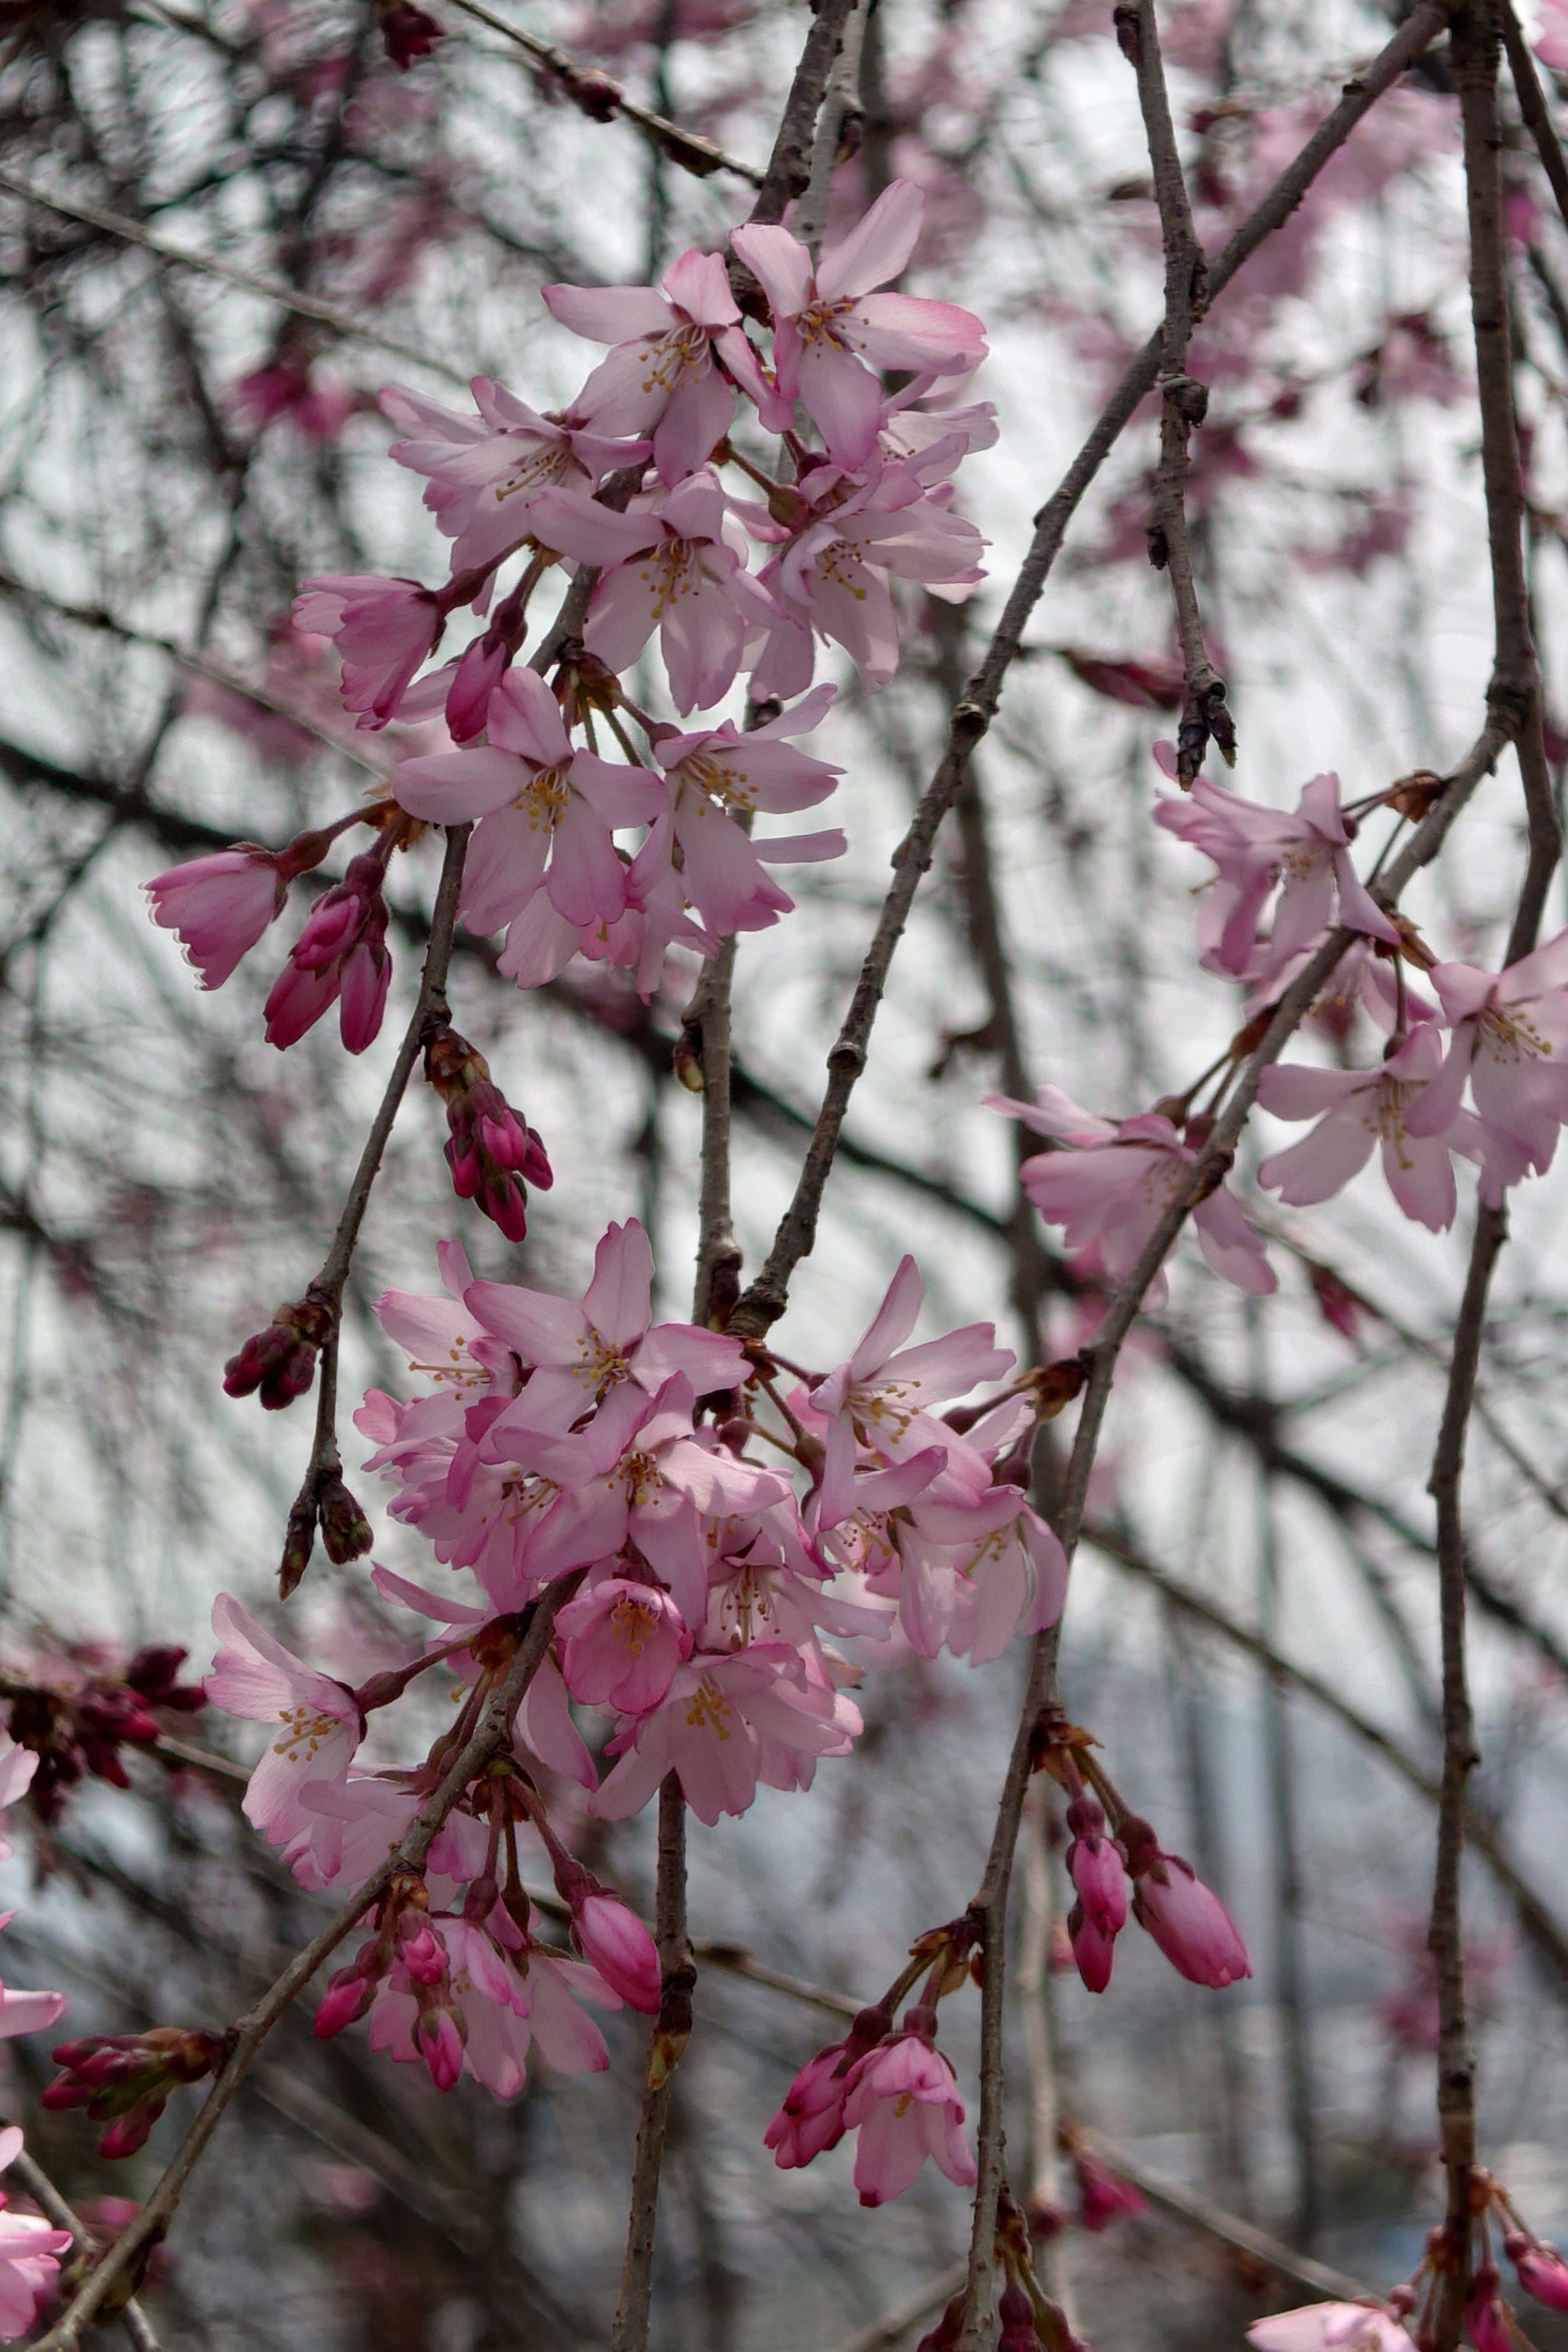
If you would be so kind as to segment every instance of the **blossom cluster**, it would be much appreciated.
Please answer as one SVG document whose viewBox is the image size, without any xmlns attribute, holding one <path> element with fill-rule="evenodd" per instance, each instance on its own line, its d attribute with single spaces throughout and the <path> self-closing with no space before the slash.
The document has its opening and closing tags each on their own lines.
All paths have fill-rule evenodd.
<svg viewBox="0 0 1568 2352">
<path fill-rule="evenodd" d="M 1261 1041 L 1270 1013 L 1336 929 L 1354 935 L 1316 1007 L 1342 1036 L 1357 1006 L 1386 1039 L 1381 1059 L 1369 1068 L 1269 1064 L 1260 1074 L 1256 1100 L 1273 1118 L 1313 1124 L 1305 1138 L 1263 1159 L 1257 1180 L 1289 1207 L 1315 1205 L 1341 1191 L 1377 1152 L 1389 1190 L 1403 1213 L 1436 1233 L 1451 1226 L 1458 1210 L 1457 1160 L 1475 1165 L 1480 1201 L 1497 1208 L 1509 1186 L 1550 1168 L 1568 1110 L 1568 929 L 1499 972 L 1435 957 L 1411 924 L 1382 906 L 1356 873 L 1351 848 L 1369 809 L 1386 805 L 1401 820 L 1423 814 L 1441 780 L 1421 774 L 1347 809 L 1334 774 L 1310 779 L 1292 813 L 1268 807 L 1200 777 L 1188 796 L 1159 799 L 1154 821 L 1215 866 L 1197 919 L 1202 968 L 1246 986 L 1247 1020 L 1226 1055 L 1187 1094 L 1117 1122 L 1084 1109 L 1058 1087 L 1042 1086 L 1034 1103 L 992 1095 L 987 1103 L 1044 1136 L 1052 1148 L 1023 1161 L 1022 1184 L 1046 1223 L 1060 1226 L 1076 1272 L 1116 1288 L 1130 1277 L 1174 1201 L 1190 1196 L 1194 1170 L 1241 1060 Z M 1277 1286 L 1262 1239 L 1219 1167 L 1192 1208 L 1194 1232 L 1209 1267 L 1245 1291 L 1266 1295 Z M 1165 1276 L 1157 1271 L 1143 1303 L 1163 1304 Z M 1155 746 L 1163 768 L 1174 772 L 1170 745 Z"/>
<path fill-rule="evenodd" d="M 836 689 L 812 686 L 819 641 L 843 648 L 868 692 L 888 682 L 900 660 L 895 579 L 961 598 L 980 580 L 981 537 L 952 505 L 961 458 L 995 438 L 992 407 L 952 398 L 986 352 L 980 321 L 957 306 L 877 289 L 905 270 L 920 237 L 923 199 L 913 184 L 896 181 L 820 264 L 784 226 L 742 226 L 731 237 L 733 262 L 692 248 L 672 264 L 658 288 L 545 288 L 548 309 L 569 331 L 609 348 L 565 409 L 542 414 L 488 378 L 475 379 L 471 415 L 394 387 L 382 404 L 401 433 L 392 457 L 426 478 L 426 501 L 452 550 L 446 584 L 358 575 L 308 582 L 295 604 L 296 625 L 336 645 L 344 705 L 362 729 L 441 720 L 453 747 L 400 760 L 388 798 L 277 853 L 244 844 L 174 868 L 147 884 L 155 920 L 178 933 L 209 988 L 222 983 L 282 911 L 290 881 L 321 864 L 334 835 L 363 817 L 378 838 L 318 900 L 267 1001 L 268 1039 L 286 1048 L 335 1004 L 348 1050 L 362 1052 L 380 1031 L 391 968 L 384 888 L 389 858 L 426 824 L 474 825 L 458 912 L 477 934 L 505 933 L 500 969 L 525 988 L 544 983 L 576 954 L 629 970 L 646 998 L 673 943 L 707 957 L 727 933 L 769 927 L 794 905 L 768 869 L 840 855 L 841 831 L 750 838 L 753 818 L 812 807 L 833 793 L 840 770 L 794 745 L 820 722 Z M 589 588 L 578 637 L 560 646 L 553 685 L 518 660 L 539 583 L 559 566 Z M 625 680 L 655 636 L 670 705 L 682 720 L 714 711 L 744 676 L 752 721 L 678 726 L 644 709 Z M 486 624 L 462 652 L 435 662 L 449 620 L 466 607 Z M 765 349 L 749 334 L 737 290 L 769 337 Z M 907 378 L 889 394 L 882 371 Z"/>
<path fill-rule="evenodd" d="M 766 1352 L 692 1323 L 652 1321 L 653 1255 L 636 1222 L 608 1228 L 581 1300 L 474 1278 L 458 1244 L 442 1244 L 443 1297 L 387 1292 L 376 1312 L 426 1385 L 405 1401 L 373 1390 L 355 1418 L 394 1493 L 392 1517 L 418 1531 L 458 1581 L 436 1593 L 382 1566 L 374 1572 L 381 1593 L 441 1629 L 434 1648 L 356 1691 L 302 1663 L 226 1594 L 214 1611 L 221 1647 L 205 1689 L 216 1705 L 271 1727 L 245 1807 L 308 1887 L 359 1884 L 397 1845 L 516 1651 L 533 1603 L 567 1580 L 549 1648 L 521 1700 L 508 1752 L 479 1774 L 437 1834 L 424 1872 L 398 1874 L 370 1920 L 369 1939 L 327 1990 L 319 2032 L 369 2016 L 373 2041 L 449 2085 L 464 2069 L 502 2097 L 520 2088 L 531 2040 L 564 2071 L 607 2064 L 603 2037 L 580 2005 L 660 2007 L 660 1968 L 642 1923 L 570 1857 L 549 1816 L 540 1783 L 550 1773 L 579 1783 L 600 1820 L 634 1813 L 671 1771 L 703 1822 L 746 1811 L 759 1788 L 807 1788 L 819 1759 L 847 1754 L 861 1725 L 849 1691 L 861 1672 L 836 1643 L 858 1638 L 982 1661 L 1058 1617 L 1066 1593 L 1066 1555 L 1025 1494 L 1037 1389 L 984 1323 L 910 1345 L 924 1293 L 911 1260 L 903 1261 L 868 1333 L 846 1363 L 790 1385 Z M 359 1761 L 370 1718 L 438 1663 L 465 1687 L 458 1718 L 415 1769 L 368 1769 Z M 576 1956 L 545 1941 L 520 1871 L 521 1853 L 543 1848 L 572 1927 Z M 602 1780 L 574 1717 L 574 1706 L 611 1714 Z M 952 1402 L 998 1381 L 1001 1394 L 965 1407 Z"/>
</svg>

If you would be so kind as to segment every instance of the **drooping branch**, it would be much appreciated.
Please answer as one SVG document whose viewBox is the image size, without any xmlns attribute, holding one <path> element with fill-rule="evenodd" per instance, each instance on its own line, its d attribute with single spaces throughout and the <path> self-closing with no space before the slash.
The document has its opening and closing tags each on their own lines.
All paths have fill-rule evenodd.
<svg viewBox="0 0 1568 2352">
<path fill-rule="evenodd" d="M 1226 706 L 1226 688 L 1209 661 L 1194 572 L 1185 508 L 1189 436 L 1206 415 L 1208 390 L 1187 372 L 1188 348 L 1206 295 L 1206 267 L 1195 230 L 1176 142 L 1163 68 L 1154 0 L 1140 0 L 1134 16 L 1120 11 L 1117 23 L 1132 52 L 1162 230 L 1165 274 L 1165 308 L 1158 382 L 1162 401 L 1160 444 L 1149 544 L 1152 562 L 1169 575 L 1183 658 L 1186 692 L 1178 732 L 1178 781 L 1186 789 L 1196 780 L 1211 736 L 1228 758 L 1234 756 L 1234 733 Z"/>
<path fill-rule="evenodd" d="M 1005 679 L 1075 510 L 1157 375 L 1164 340 L 1162 327 L 1130 366 L 1063 480 L 1036 517 L 1033 539 L 986 652 L 952 713 L 942 755 L 892 861 L 894 876 L 837 1039 L 827 1058 L 828 1079 L 800 1178 L 762 1271 L 742 1294 L 729 1327 L 741 1337 L 760 1339 L 785 1310 L 793 1271 L 814 1246 L 819 1213 L 850 1097 L 867 1060 L 869 1038 L 892 961 L 944 816 L 963 782 L 971 754 L 993 721 Z M 1423 0 L 1372 66 L 1348 84 L 1341 101 L 1214 260 L 1209 270 L 1206 309 L 1269 235 L 1286 220 L 1315 177 L 1375 101 L 1432 43 L 1447 21 L 1453 0 Z M 1493 740 L 1478 746 L 1482 773 L 1513 730 L 1500 723 Z"/>
<path fill-rule="evenodd" d="M 267 2037 L 325 1961 L 383 1894 L 394 1874 L 423 1870 L 432 1842 L 474 1778 L 508 1740 L 516 1710 L 550 1648 L 555 1614 L 581 1583 L 581 1570 L 556 1580 L 533 1605 L 525 1633 L 513 1656 L 482 1705 L 473 1728 L 404 1837 L 234 2026 L 232 2048 L 183 2143 L 140 2210 L 37 2347 L 37 2352 L 68 2352 L 123 2279 L 137 2279 L 152 2249 L 164 2237 L 187 2184 L 229 2105 L 249 2073 Z"/>
</svg>

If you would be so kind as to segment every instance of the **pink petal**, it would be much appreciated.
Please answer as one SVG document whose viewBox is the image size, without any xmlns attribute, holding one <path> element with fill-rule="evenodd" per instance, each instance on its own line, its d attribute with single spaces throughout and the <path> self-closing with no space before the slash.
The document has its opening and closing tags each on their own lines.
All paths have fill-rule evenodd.
<svg viewBox="0 0 1568 2352">
<path fill-rule="evenodd" d="M 825 302 L 862 294 L 902 274 L 915 250 L 923 221 L 924 197 L 915 183 L 902 179 L 892 182 L 848 236 L 824 255 L 817 274 L 817 290 Z"/>
<path fill-rule="evenodd" d="M 587 289 L 552 283 L 540 289 L 546 306 L 556 320 L 584 339 L 612 344 L 665 332 L 672 323 L 669 305 L 655 289 L 641 287 Z"/>
</svg>

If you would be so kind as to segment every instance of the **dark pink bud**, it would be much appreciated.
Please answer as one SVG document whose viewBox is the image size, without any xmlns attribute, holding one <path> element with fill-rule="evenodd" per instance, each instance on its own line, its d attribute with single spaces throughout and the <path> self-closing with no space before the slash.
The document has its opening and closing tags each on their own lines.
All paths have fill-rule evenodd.
<svg viewBox="0 0 1568 2352">
<path fill-rule="evenodd" d="M 1464 2315 L 1465 2331 L 1476 2352 L 1513 2352 L 1509 2327 L 1509 2315 L 1500 2297 L 1500 2276 L 1494 2263 L 1484 2263 L 1477 2266 Z"/>
<path fill-rule="evenodd" d="M 437 2089 L 445 2092 L 453 2088 L 461 2072 L 464 2053 L 464 2033 L 460 2018 L 448 2007 L 424 2009 L 416 2021 L 411 2037 Z"/>
<path fill-rule="evenodd" d="M 1089 1990 L 1102 1993 L 1110 1980 L 1114 1957 L 1114 1939 L 1089 1917 L 1081 1903 L 1074 1905 L 1067 1923 L 1072 1956 L 1083 1982 Z"/>
<path fill-rule="evenodd" d="M 1086 1915 L 1103 1937 L 1113 1937 L 1125 1924 L 1128 1907 L 1124 1861 L 1120 1846 L 1112 1840 L 1093 1832 L 1077 1837 L 1067 1853 L 1068 1867 L 1078 1896 Z"/>
<path fill-rule="evenodd" d="M 384 0 L 378 10 L 380 27 L 387 56 L 402 70 L 407 70 L 417 59 L 430 53 L 445 34 L 442 26 L 410 0 Z"/>
<path fill-rule="evenodd" d="M 1535 2299 L 1558 2310 L 1568 2310 L 1568 2265 L 1555 2248 L 1514 2231 L 1504 2240 L 1505 2251 L 1516 2268 L 1521 2287 Z"/>
<path fill-rule="evenodd" d="M 308 1301 L 283 1304 L 277 1311 L 270 1326 L 250 1337 L 226 1366 L 223 1384 L 226 1393 L 237 1398 L 258 1392 L 264 1410 L 279 1411 L 308 1391 L 313 1381 L 316 1355 L 331 1328 L 328 1311 Z"/>
<path fill-rule="evenodd" d="M 468 647 L 461 658 L 447 694 L 445 709 L 447 723 L 454 740 L 460 744 L 473 740 L 485 729 L 490 697 L 510 662 L 511 651 L 504 637 L 489 629 Z"/>
<path fill-rule="evenodd" d="M 997 2352 L 1038 2352 L 1039 2340 L 1036 2331 L 1034 2308 L 1027 2293 L 1016 2284 L 1010 2283 L 1004 2290 L 997 2305 L 1000 2331 L 997 2340 Z"/>
<path fill-rule="evenodd" d="M 546 1190 L 553 1179 L 542 1140 L 510 1105 L 491 1080 L 484 1056 L 450 1028 L 437 1032 L 426 1044 L 425 1070 L 446 1105 L 450 1136 L 444 1149 L 458 1197 L 472 1201 L 512 1241 L 521 1241 L 526 1230 L 526 1181 Z"/>
<path fill-rule="evenodd" d="M 331 2038 L 356 2022 L 367 2012 L 374 2000 L 376 1989 L 375 1980 L 362 1973 L 356 1965 L 334 1972 L 315 2013 L 312 2028 L 315 2038 Z"/>
</svg>

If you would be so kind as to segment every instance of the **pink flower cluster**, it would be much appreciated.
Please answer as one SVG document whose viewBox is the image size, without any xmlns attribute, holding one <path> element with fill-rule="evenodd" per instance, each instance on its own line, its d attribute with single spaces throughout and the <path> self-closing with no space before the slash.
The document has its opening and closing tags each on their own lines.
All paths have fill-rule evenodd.
<svg viewBox="0 0 1568 2352">
<path fill-rule="evenodd" d="M 388 854 L 424 822 L 476 825 L 459 912 L 477 933 L 507 933 L 500 968 L 525 988 L 543 983 L 577 953 L 629 970 L 648 996 L 672 943 L 708 956 L 726 933 L 771 926 L 794 904 L 767 869 L 839 856 L 839 831 L 749 838 L 754 817 L 800 810 L 829 796 L 840 771 L 790 744 L 820 722 L 835 689 L 811 689 L 818 640 L 843 647 L 868 691 L 890 679 L 900 657 L 895 579 L 963 597 L 981 577 L 979 532 L 953 510 L 954 473 L 964 454 L 995 438 L 990 404 L 955 404 L 952 394 L 986 353 L 980 321 L 956 306 L 876 290 L 906 268 L 920 236 L 923 198 L 912 184 L 897 181 L 821 264 L 783 226 L 737 228 L 731 245 L 772 332 L 771 355 L 750 338 L 721 255 L 685 252 L 656 288 L 545 289 L 549 310 L 570 331 L 609 347 L 567 409 L 545 415 L 483 377 L 468 416 L 395 388 L 383 404 L 403 434 L 391 455 L 426 479 L 426 501 L 452 546 L 450 578 L 437 591 L 413 580 L 343 575 L 307 583 L 294 607 L 297 625 L 337 645 L 344 707 L 367 729 L 443 717 L 456 749 L 403 759 L 377 842 L 318 903 L 267 1003 L 268 1040 L 286 1047 L 337 1003 L 346 1046 L 358 1053 L 379 1031 L 389 971 L 382 887 Z M 325 853 L 327 835 L 277 856 L 244 845 L 162 875 L 148 885 L 156 921 L 180 934 L 208 987 L 221 984 L 281 910 L 289 880 Z M 593 579 L 579 647 L 565 649 L 553 690 L 517 659 L 539 581 L 559 564 Z M 683 731 L 639 709 L 621 680 L 656 635 L 670 700 L 680 718 L 713 709 L 744 675 L 754 703 L 794 702 L 742 733 L 731 719 Z M 452 615 L 468 606 L 487 624 L 464 651 L 428 669 Z M 601 757 L 595 718 L 625 756 Z M 745 453 L 773 439 L 773 472 Z M 496 603 L 500 571 L 516 562 L 521 574 Z M 644 751 L 634 752 L 621 713 L 643 731 Z M 883 370 L 908 377 L 887 395 Z"/>
<path fill-rule="evenodd" d="M 859 1674 L 826 1636 L 887 1638 L 896 1617 L 917 1649 L 994 1658 L 1013 1633 L 1054 1622 L 1066 1594 L 1066 1557 L 1022 1492 L 1036 1408 L 1028 1381 L 951 1423 L 937 1408 L 1013 1370 L 988 1324 L 908 1346 L 923 1293 L 909 1259 L 852 1359 L 782 1395 L 771 1360 L 710 1329 L 651 1319 L 652 1255 L 640 1224 L 610 1226 L 581 1300 L 473 1278 L 458 1245 L 441 1245 L 445 1297 L 386 1293 L 377 1314 L 429 1385 L 406 1402 L 373 1391 L 356 1417 L 395 1492 L 393 1517 L 420 1530 L 447 1568 L 471 1575 L 473 1594 L 436 1595 L 382 1567 L 379 1590 L 442 1629 L 435 1649 L 356 1691 L 303 1664 L 226 1595 L 214 1610 L 221 1647 L 205 1689 L 216 1705 L 270 1726 L 245 1807 L 309 1887 L 360 1881 L 398 1841 L 452 1752 L 452 1730 L 417 1769 L 377 1773 L 357 1764 L 369 1717 L 438 1662 L 465 1685 L 459 1732 L 515 1648 L 523 1612 L 560 1579 L 574 1584 L 513 1726 L 518 1775 L 487 1773 L 445 1823 L 421 1877 L 389 1893 L 359 1954 L 329 1988 L 318 2032 L 369 2015 L 373 2040 L 449 2084 L 464 2066 L 502 2097 L 520 2088 L 531 2035 L 558 2067 L 605 2065 L 603 2039 L 577 2004 L 658 2006 L 658 1972 L 645 1928 L 570 1859 L 533 1790 L 538 1766 L 583 1785 L 591 1814 L 616 1820 L 639 1810 L 670 1771 L 704 1823 L 749 1808 L 759 1787 L 806 1788 L 820 1758 L 847 1754 L 861 1723 L 847 1690 Z M 514 1867 L 517 1832 L 543 1841 L 581 1958 L 542 1943 Z M 570 1701 L 615 1712 L 603 1781 L 572 1718 Z M 882 2062 L 865 2077 L 865 2113 L 905 2094 L 881 2087 Z M 750 1450 L 767 1433 L 780 1468 Z"/>
<path fill-rule="evenodd" d="M 1258 1180 L 1290 1206 L 1314 1205 L 1341 1191 L 1377 1150 L 1392 1194 L 1404 1213 L 1435 1232 L 1447 1229 L 1457 1213 L 1456 1157 L 1479 1166 L 1480 1199 L 1495 1208 L 1510 1185 L 1550 1167 L 1568 1109 L 1568 929 L 1500 973 L 1427 957 L 1368 894 L 1350 862 L 1356 818 L 1341 807 L 1338 778 L 1324 773 L 1308 782 L 1294 814 L 1264 808 L 1201 778 L 1188 799 L 1162 799 L 1155 821 L 1211 859 L 1217 871 L 1198 921 L 1200 958 L 1205 968 L 1247 982 L 1254 1009 L 1274 1003 L 1336 924 L 1361 934 L 1336 986 L 1358 998 L 1388 1040 L 1380 1065 L 1366 1070 L 1269 1066 L 1257 1092 L 1262 1109 L 1286 1121 L 1315 1121 L 1309 1136 L 1262 1162 Z M 1071 1195 L 1072 1179 L 1041 1162 L 1040 1202 Z M 1405 982 L 1405 961 L 1415 961 L 1436 993 L 1436 1004 Z M 1373 803 L 1399 803 L 1401 787 Z M 1207 1202 L 1194 1214 L 1201 1239 Z M 1272 928 L 1258 929 L 1271 902 Z"/>
</svg>

